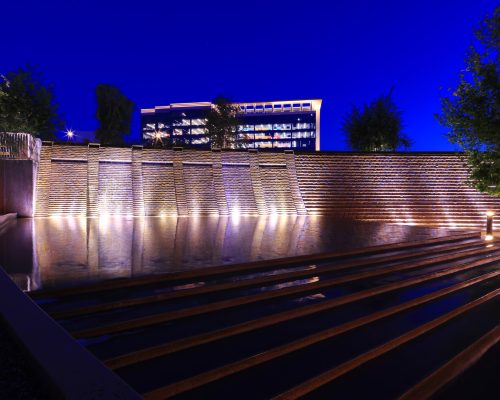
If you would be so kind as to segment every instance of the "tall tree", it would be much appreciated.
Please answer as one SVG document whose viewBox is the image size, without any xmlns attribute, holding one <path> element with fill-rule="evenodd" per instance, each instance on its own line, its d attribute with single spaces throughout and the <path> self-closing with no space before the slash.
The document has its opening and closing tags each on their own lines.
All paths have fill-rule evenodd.
<svg viewBox="0 0 500 400">
<path fill-rule="evenodd" d="M 131 126 L 134 107 L 134 103 L 123 94 L 119 88 L 113 85 L 105 84 L 99 84 L 96 88 L 97 111 L 96 116 L 99 122 L 99 126 L 95 132 L 96 139 L 103 145 L 123 145 L 125 141 L 125 136 L 129 135 L 131 130 Z"/>
<path fill-rule="evenodd" d="M 460 76 L 460 81 L 452 96 L 442 99 L 442 114 L 438 116 L 439 121 L 450 130 L 448 134 L 448 139 L 462 148 L 469 171 L 469 184 L 479 190 L 500 197 L 500 5 L 494 11 L 492 16 L 487 17 L 475 32 L 476 42 L 470 48 L 466 58 L 466 69 Z"/>
<path fill-rule="evenodd" d="M 361 108 L 354 106 L 351 111 L 344 118 L 342 129 L 349 147 L 356 151 L 394 151 L 402 147 L 406 149 L 410 147 L 411 143 L 410 139 L 402 132 L 402 115 L 392 98 L 392 89 L 387 95 L 383 95 L 377 98 L 370 103 L 365 105 Z"/>
<path fill-rule="evenodd" d="M 58 106 L 55 100 L 52 86 L 45 83 L 41 73 L 37 68 L 28 65 L 27 67 L 8 72 L 4 75 L 0 75 L 0 130 L 4 132 L 20 132 L 29 133 L 43 139 L 53 139 L 57 130 L 62 128 L 62 121 L 58 113 Z"/>
<path fill-rule="evenodd" d="M 238 127 L 240 122 L 238 116 L 238 107 L 234 105 L 227 98 L 220 96 L 213 100 L 213 106 L 207 114 L 207 122 L 206 124 L 207 134 L 210 140 L 212 147 L 225 148 L 232 148 L 241 146 L 242 142 L 237 140 Z"/>
</svg>

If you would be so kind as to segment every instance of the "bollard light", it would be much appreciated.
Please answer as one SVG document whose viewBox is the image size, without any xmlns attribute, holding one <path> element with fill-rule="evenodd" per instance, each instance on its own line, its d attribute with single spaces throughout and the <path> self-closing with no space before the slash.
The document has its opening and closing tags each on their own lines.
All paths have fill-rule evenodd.
<svg viewBox="0 0 500 400">
<path fill-rule="evenodd" d="M 492 211 L 488 211 L 486 214 L 487 219 L 486 222 L 486 235 L 485 239 L 488 240 L 493 240 L 493 218 L 494 214 Z"/>
</svg>

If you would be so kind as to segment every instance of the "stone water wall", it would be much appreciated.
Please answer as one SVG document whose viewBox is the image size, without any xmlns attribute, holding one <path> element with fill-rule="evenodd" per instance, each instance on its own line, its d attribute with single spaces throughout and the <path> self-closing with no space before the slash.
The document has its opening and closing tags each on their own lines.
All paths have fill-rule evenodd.
<svg viewBox="0 0 500 400">
<path fill-rule="evenodd" d="M 254 215 L 283 214 L 323 214 L 343 216 L 364 220 L 457 227 L 476 227 L 484 225 L 484 215 L 487 210 L 500 211 L 500 199 L 484 195 L 466 186 L 466 169 L 458 156 L 450 153 L 400 153 L 378 154 L 340 153 L 311 153 L 239 151 L 200 151 L 176 148 L 166 150 L 134 148 L 110 148 L 92 144 L 87 147 L 58 145 L 46 141 L 42 147 L 38 178 L 35 216 L 101 216 L 106 215 L 169 216 L 249 214 Z"/>
</svg>

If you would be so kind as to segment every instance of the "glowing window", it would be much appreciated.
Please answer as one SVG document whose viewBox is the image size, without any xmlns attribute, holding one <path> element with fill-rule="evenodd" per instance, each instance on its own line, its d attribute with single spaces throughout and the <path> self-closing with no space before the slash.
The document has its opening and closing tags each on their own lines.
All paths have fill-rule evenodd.
<svg viewBox="0 0 500 400">
<path fill-rule="evenodd" d="M 262 148 L 272 148 L 273 143 L 271 142 L 273 141 L 265 141 L 261 142 L 255 142 L 255 147 Z"/>
<path fill-rule="evenodd" d="M 191 130 L 191 134 L 194 135 L 202 135 L 206 133 L 206 129 L 204 128 L 192 128 Z"/>
<path fill-rule="evenodd" d="M 273 147 L 276 148 L 290 148 L 291 146 L 291 142 L 289 141 L 275 141 Z"/>
<path fill-rule="evenodd" d="M 192 119 L 191 121 L 191 125 L 206 125 L 206 119 L 199 118 L 197 119 Z"/>
<path fill-rule="evenodd" d="M 256 141 L 258 139 L 272 139 L 272 135 L 268 133 L 256 133 L 255 136 Z"/>
<path fill-rule="evenodd" d="M 292 129 L 291 124 L 287 124 L 283 123 L 284 124 L 274 124 L 273 127 L 274 130 L 290 130 Z"/>
<path fill-rule="evenodd" d="M 294 123 L 293 126 L 293 130 L 294 130 L 313 129 L 315 129 L 314 128 L 313 124 L 309 123 Z"/>
<path fill-rule="evenodd" d="M 183 134 L 183 129 L 175 128 L 177 129 L 173 129 L 173 135 L 178 136 L 182 136 Z"/>
<path fill-rule="evenodd" d="M 239 125 L 239 130 L 242 131 L 254 131 L 254 125 Z"/>
<path fill-rule="evenodd" d="M 272 124 L 257 124 L 259 125 L 255 125 L 255 131 L 263 131 L 272 130 Z"/>
<path fill-rule="evenodd" d="M 207 137 L 203 137 L 203 138 L 192 139 L 191 142 L 193 144 L 207 144 L 209 140 Z"/>
<path fill-rule="evenodd" d="M 274 138 L 277 139 L 291 139 L 292 137 L 292 133 L 290 132 L 275 132 L 274 134 Z"/>
</svg>

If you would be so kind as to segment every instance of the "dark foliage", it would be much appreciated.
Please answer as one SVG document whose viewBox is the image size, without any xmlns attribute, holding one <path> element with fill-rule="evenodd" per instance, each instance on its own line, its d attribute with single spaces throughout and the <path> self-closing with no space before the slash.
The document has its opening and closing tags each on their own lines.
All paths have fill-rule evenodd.
<svg viewBox="0 0 500 400">
<path fill-rule="evenodd" d="M 206 123 L 207 134 L 210 140 L 211 146 L 217 148 L 234 148 L 242 145 L 242 141 L 237 141 L 236 137 L 238 130 L 238 126 L 240 122 L 238 118 L 238 107 L 233 105 L 228 99 L 222 96 L 218 96 L 213 102 L 213 106 L 207 114 L 207 125 Z"/>
<path fill-rule="evenodd" d="M 96 139 L 103 145 L 114 145 L 119 146 L 124 144 L 126 136 L 130 134 L 134 107 L 134 103 L 123 94 L 119 88 L 113 85 L 105 84 L 101 84 L 96 87 L 96 94 L 97 108 L 96 117 L 99 122 L 99 126 L 95 133 Z"/>
<path fill-rule="evenodd" d="M 491 17 L 487 17 L 476 32 L 476 45 L 471 47 L 466 58 L 466 68 L 460 77 L 460 81 L 452 96 L 442 99 L 442 114 L 437 117 L 442 124 L 450 129 L 448 137 L 451 142 L 461 147 L 464 151 L 469 171 L 469 184 L 479 190 L 500 197 L 500 6 L 498 6 Z"/>
<path fill-rule="evenodd" d="M 394 151 L 402 147 L 406 149 L 410 147 L 411 143 L 408 137 L 402 133 L 402 119 L 401 114 L 393 100 L 391 91 L 389 94 L 381 96 L 370 103 L 365 105 L 361 108 L 354 106 L 351 111 L 344 118 L 342 129 L 349 147 L 356 151 Z"/>
<path fill-rule="evenodd" d="M 8 72 L 4 75 L 0 75 L 0 130 L 4 132 L 19 132 L 28 133 L 46 140 L 54 139 L 57 130 L 61 129 L 63 124 L 58 112 L 58 106 L 54 98 L 53 87 L 44 83 L 43 78 L 39 70 L 34 67 L 28 66 L 28 67 Z"/>
</svg>

